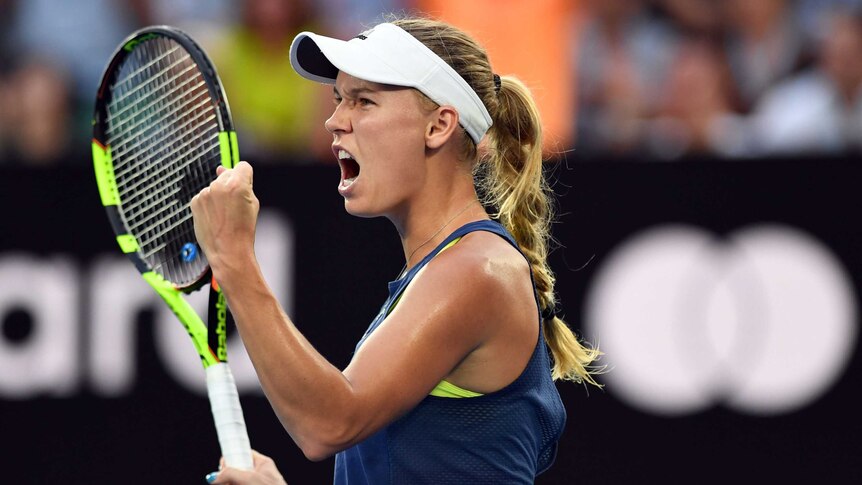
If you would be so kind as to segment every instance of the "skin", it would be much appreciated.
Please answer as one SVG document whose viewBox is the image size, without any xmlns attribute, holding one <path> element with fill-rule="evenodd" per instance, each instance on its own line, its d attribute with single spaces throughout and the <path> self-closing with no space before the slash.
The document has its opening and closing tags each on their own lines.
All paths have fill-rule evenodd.
<svg viewBox="0 0 862 485">
<path fill-rule="evenodd" d="M 225 466 L 223 458 L 220 463 L 220 470 L 208 475 L 208 483 L 217 484 L 244 484 L 267 485 L 281 485 L 286 483 L 281 475 L 272 459 L 256 451 L 252 451 L 253 457 L 253 470 L 246 471 L 228 467 Z"/>
<path fill-rule="evenodd" d="M 196 235 L 225 294 L 266 395 L 284 427 L 308 458 L 318 461 L 363 440 L 416 406 L 443 379 L 476 392 L 491 393 L 513 382 L 524 369 L 537 343 L 539 328 L 527 261 L 512 247 L 493 233 L 477 232 L 468 235 L 420 271 L 386 321 L 368 338 L 345 370 L 340 370 L 325 360 L 299 332 L 266 285 L 253 250 L 255 224 L 259 205 L 253 191 L 253 169 L 244 161 L 232 169 L 219 168 L 217 179 L 192 200 Z M 385 216 L 397 227 L 409 267 L 422 259 L 453 230 L 465 223 L 488 218 L 476 198 L 469 162 L 458 159 L 459 136 L 464 136 L 458 122 L 458 113 L 450 106 L 430 108 L 415 90 L 375 84 L 339 72 L 334 91 L 335 112 L 324 124 L 333 137 L 333 154 L 346 149 L 362 167 L 359 176 L 349 189 L 338 183 L 348 212 L 361 217 Z M 231 483 L 267 483 L 250 480 Z"/>
</svg>

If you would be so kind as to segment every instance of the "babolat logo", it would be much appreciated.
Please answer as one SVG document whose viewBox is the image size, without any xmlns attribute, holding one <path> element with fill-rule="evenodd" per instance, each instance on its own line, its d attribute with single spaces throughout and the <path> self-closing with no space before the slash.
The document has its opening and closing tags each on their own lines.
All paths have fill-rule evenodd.
<svg viewBox="0 0 862 485">
<path fill-rule="evenodd" d="M 216 333 L 218 338 L 217 352 L 217 356 L 220 361 L 225 362 L 227 361 L 227 354 L 226 350 L 227 338 L 227 306 L 224 294 L 220 292 L 216 303 L 217 319 Z"/>
</svg>

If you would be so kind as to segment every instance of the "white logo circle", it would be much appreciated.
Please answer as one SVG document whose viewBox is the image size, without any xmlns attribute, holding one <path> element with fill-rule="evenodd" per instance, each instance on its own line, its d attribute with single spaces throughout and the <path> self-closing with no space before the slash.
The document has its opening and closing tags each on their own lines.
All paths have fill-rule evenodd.
<svg viewBox="0 0 862 485">
<path fill-rule="evenodd" d="M 820 397 L 836 382 L 851 357 L 856 338 L 856 300 L 844 268 L 827 247 L 809 235 L 787 226 L 769 225 L 751 226 L 722 240 L 699 228 L 673 225 L 657 227 L 634 236 L 617 248 L 600 267 L 585 299 L 585 334 L 606 353 L 605 362 L 610 370 L 604 377 L 608 391 L 639 410 L 664 415 L 693 413 L 719 403 L 743 412 L 765 415 L 789 412 L 802 408 Z"/>
</svg>

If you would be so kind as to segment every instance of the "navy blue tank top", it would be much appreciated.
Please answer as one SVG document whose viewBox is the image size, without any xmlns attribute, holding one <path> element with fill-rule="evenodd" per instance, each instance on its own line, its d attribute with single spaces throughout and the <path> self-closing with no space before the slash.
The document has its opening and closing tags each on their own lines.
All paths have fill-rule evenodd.
<svg viewBox="0 0 862 485">
<path fill-rule="evenodd" d="M 532 484 L 536 476 L 550 467 L 555 458 L 557 443 L 565 424 L 566 416 L 562 402 L 551 377 L 550 360 L 541 329 L 541 319 L 537 305 L 536 321 L 540 328 L 538 340 L 532 355 L 521 375 L 504 389 L 476 397 L 462 398 L 427 396 L 412 410 L 362 442 L 336 455 L 334 481 L 335 485 L 436 484 Z M 364 341 L 383 321 L 402 293 L 419 271 L 453 240 L 474 231 L 488 231 L 499 235 L 520 251 L 512 236 L 497 222 L 484 220 L 466 224 L 452 233 L 421 261 L 400 278 L 389 284 L 389 295 L 381 310 L 357 345 L 357 350 Z"/>
</svg>

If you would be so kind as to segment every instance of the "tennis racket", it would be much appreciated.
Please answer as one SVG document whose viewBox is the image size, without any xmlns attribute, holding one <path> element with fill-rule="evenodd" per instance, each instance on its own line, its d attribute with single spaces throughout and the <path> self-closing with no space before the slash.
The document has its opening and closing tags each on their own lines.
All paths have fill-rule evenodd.
<svg viewBox="0 0 862 485">
<path fill-rule="evenodd" d="M 214 67 L 202 49 L 186 34 L 172 27 L 156 26 L 134 32 L 117 49 L 107 66 L 97 93 L 93 123 L 92 150 L 96 179 L 101 199 L 120 248 L 129 257 L 143 277 L 163 299 L 184 325 L 205 368 L 208 393 L 222 454 L 227 464 L 239 469 L 252 469 L 253 465 L 249 441 L 235 383 L 227 361 L 226 336 L 232 319 L 224 297 L 196 240 L 189 202 L 196 194 L 214 180 L 217 166 L 233 167 L 238 161 L 237 141 L 224 92 Z M 208 284 L 210 289 L 207 326 L 182 296 Z"/>
</svg>

